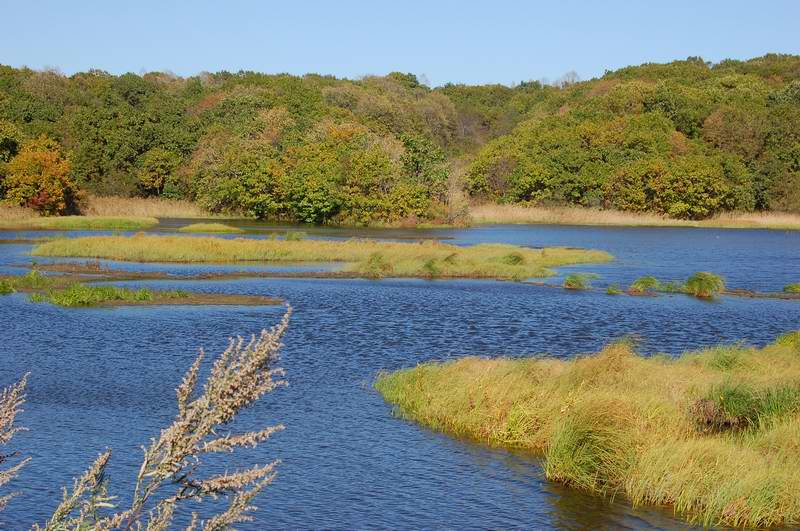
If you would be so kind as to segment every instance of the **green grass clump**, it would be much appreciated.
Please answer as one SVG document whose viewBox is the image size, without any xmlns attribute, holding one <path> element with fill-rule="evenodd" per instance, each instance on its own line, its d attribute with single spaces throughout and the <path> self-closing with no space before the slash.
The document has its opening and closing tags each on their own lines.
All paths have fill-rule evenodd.
<svg viewBox="0 0 800 531">
<path fill-rule="evenodd" d="M 17 220 L 0 221 L 0 229 L 9 230 L 17 229 L 26 230 L 121 230 L 126 231 L 146 229 L 158 225 L 158 219 L 151 217 L 115 217 L 93 216 L 64 216 L 60 217 L 46 217 Z"/>
<path fill-rule="evenodd" d="M 610 295 L 619 295 L 623 293 L 622 289 L 620 288 L 618 284 L 610 284 L 606 289 L 606 293 Z"/>
<path fill-rule="evenodd" d="M 785 286 L 784 285 L 783 291 L 786 293 L 791 293 L 796 294 L 800 293 L 800 283 L 792 283 L 794 284 L 789 284 Z"/>
<path fill-rule="evenodd" d="M 5 295 L 12 294 L 16 292 L 16 290 L 10 281 L 5 279 L 0 279 L 0 295 Z"/>
<path fill-rule="evenodd" d="M 26 290 L 43 289 L 51 287 L 54 282 L 53 278 L 44 275 L 36 269 L 33 269 L 24 275 L 6 277 L 4 280 L 10 284 L 15 290 Z"/>
<path fill-rule="evenodd" d="M 146 262 L 235 262 L 244 261 L 267 262 L 280 261 L 345 262 L 344 270 L 370 278 L 376 274 L 375 253 L 380 254 L 384 263 L 391 267 L 391 276 L 426 278 L 468 278 L 521 279 L 554 275 L 550 268 L 565 265 L 611 261 L 611 256 L 603 251 L 561 248 L 535 249 L 504 244 L 485 244 L 470 246 L 458 246 L 435 241 L 415 242 L 389 242 L 373 240 L 273 240 L 263 239 L 162 236 L 141 234 L 133 236 L 99 236 L 62 239 L 37 245 L 32 251 L 34 255 L 97 258 Z M 513 253 L 522 255 L 522 262 L 509 264 L 508 256 Z"/>
<path fill-rule="evenodd" d="M 696 297 L 709 299 L 714 297 L 726 288 L 723 278 L 718 275 L 708 272 L 698 272 L 689 277 L 685 285 L 686 292 Z"/>
<path fill-rule="evenodd" d="M 637 278 L 630 286 L 628 290 L 632 293 L 645 293 L 659 291 L 661 287 L 661 283 L 656 277 L 648 275 Z"/>
<path fill-rule="evenodd" d="M 383 278 L 390 274 L 392 270 L 392 266 L 386 260 L 384 256 L 381 253 L 377 252 L 369 256 L 364 266 L 363 271 L 364 275 L 368 278 L 377 279 Z"/>
<path fill-rule="evenodd" d="M 469 357 L 443 363 L 429 363 L 379 376 L 374 387 L 405 417 L 450 434 L 472 438 L 491 445 L 524 449 L 542 456 L 547 477 L 589 492 L 606 495 L 623 494 L 635 504 L 670 505 L 690 522 L 708 526 L 756 527 L 800 525 L 800 360 L 800 332 L 793 332 L 762 348 L 733 345 L 686 353 L 676 358 L 665 356 L 639 357 L 628 343 L 613 343 L 597 354 L 569 359 L 538 358 L 492 359 Z"/>
<path fill-rule="evenodd" d="M 31 294 L 28 298 L 33 302 L 45 302 L 66 307 L 85 307 L 123 301 L 128 302 L 143 302 L 152 301 L 156 298 L 184 298 L 188 296 L 187 292 L 180 290 L 154 292 L 146 288 L 138 289 L 131 289 L 112 286 L 90 286 L 83 284 L 75 283 L 63 289 Z"/>
<path fill-rule="evenodd" d="M 287 231 L 284 237 L 284 241 L 301 241 L 307 239 L 307 233 L 300 231 Z"/>
<path fill-rule="evenodd" d="M 592 273 L 571 273 L 564 278 L 563 285 L 564 288 L 574 290 L 586 290 L 591 289 L 591 280 L 596 279 L 600 276 Z"/>
<path fill-rule="evenodd" d="M 242 229 L 221 223 L 196 223 L 184 226 L 178 229 L 178 232 L 191 233 L 241 233 L 246 232 Z"/>
</svg>

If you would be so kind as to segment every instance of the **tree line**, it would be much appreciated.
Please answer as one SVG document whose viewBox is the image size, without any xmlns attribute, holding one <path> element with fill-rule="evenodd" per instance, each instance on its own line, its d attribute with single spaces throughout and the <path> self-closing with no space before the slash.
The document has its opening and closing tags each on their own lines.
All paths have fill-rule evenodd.
<svg viewBox="0 0 800 531">
<path fill-rule="evenodd" d="M 319 223 L 379 223 L 410 219 L 453 221 L 459 214 L 447 200 L 452 191 L 464 190 L 476 200 L 596 206 L 636 211 L 655 211 L 679 218 L 703 218 L 725 210 L 800 210 L 800 57 L 773 54 L 747 61 L 724 61 L 712 65 L 698 58 L 624 68 L 586 82 L 572 80 L 553 86 L 531 81 L 511 87 L 500 85 L 426 87 L 412 74 L 394 73 L 351 80 L 313 74 L 302 76 L 220 72 L 183 78 L 163 73 L 113 75 L 96 70 L 71 75 L 0 66 L 0 193 L 6 202 L 32 207 L 46 214 L 77 212 L 84 194 L 179 198 L 196 201 L 211 211 Z"/>
</svg>

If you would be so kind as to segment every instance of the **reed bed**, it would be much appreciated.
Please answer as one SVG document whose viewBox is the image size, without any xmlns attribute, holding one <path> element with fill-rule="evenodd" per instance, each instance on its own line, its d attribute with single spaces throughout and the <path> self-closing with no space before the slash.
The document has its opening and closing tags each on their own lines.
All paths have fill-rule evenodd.
<svg viewBox="0 0 800 531">
<path fill-rule="evenodd" d="M 800 230 L 800 214 L 777 212 L 760 212 L 756 213 L 736 212 L 724 213 L 709 219 L 696 221 L 674 219 L 652 213 L 636 213 L 602 209 L 577 207 L 558 207 L 528 206 L 516 204 L 485 204 L 471 207 L 470 215 L 473 222 L 479 224 L 543 224 L 576 225 L 665 227 L 748 228 L 780 229 L 789 230 Z"/>
<path fill-rule="evenodd" d="M 115 236 L 86 237 L 55 240 L 37 245 L 31 253 L 37 256 L 49 256 L 99 258 L 140 262 L 235 262 L 250 261 L 261 262 L 290 261 L 313 262 L 344 262 L 346 270 L 367 278 L 398 277 L 442 278 L 489 278 L 522 280 L 526 278 L 548 276 L 554 273 L 548 268 L 571 264 L 606 262 L 612 257 L 603 251 L 563 248 L 534 249 L 503 244 L 487 244 L 463 247 L 438 242 L 400 243 L 365 240 L 332 241 L 324 240 L 274 240 L 206 238 L 192 238 L 176 236 L 160 236 L 139 234 L 131 237 Z"/>
<path fill-rule="evenodd" d="M 800 518 L 800 332 L 792 332 L 761 349 L 740 345 L 715 347 L 671 358 L 667 356 L 639 357 L 627 342 L 614 343 L 597 354 L 566 360 L 548 358 L 484 359 L 473 357 L 442 363 L 429 363 L 379 376 L 375 387 L 403 416 L 449 434 L 476 439 L 491 445 L 531 450 L 542 457 L 547 478 L 605 496 L 623 495 L 635 504 L 668 505 L 692 523 L 741 527 L 798 526 Z"/>
<path fill-rule="evenodd" d="M 191 201 L 157 198 L 137 198 L 88 196 L 81 213 L 92 216 L 121 216 L 167 218 L 209 218 L 215 216 Z"/>
<path fill-rule="evenodd" d="M 232 226 L 220 223 L 194 223 L 179 228 L 177 232 L 192 233 L 242 233 L 246 231 L 237 227 Z"/>
<path fill-rule="evenodd" d="M 22 207 L 0 203 L 0 223 L 16 220 L 28 219 L 38 217 L 38 215 L 34 210 Z"/>
</svg>

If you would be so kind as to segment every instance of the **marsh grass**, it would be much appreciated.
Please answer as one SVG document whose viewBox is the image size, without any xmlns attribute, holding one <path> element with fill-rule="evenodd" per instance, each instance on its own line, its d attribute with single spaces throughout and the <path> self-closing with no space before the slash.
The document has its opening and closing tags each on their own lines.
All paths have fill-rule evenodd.
<svg viewBox="0 0 800 531">
<path fill-rule="evenodd" d="M 785 286 L 784 285 L 783 291 L 786 293 L 800 293 L 800 283 L 792 283 L 794 284 L 789 284 Z"/>
<path fill-rule="evenodd" d="M 592 273 L 571 273 L 566 276 L 562 284 L 564 288 L 571 290 L 588 290 L 592 288 L 591 283 L 592 280 L 599 278 L 599 275 Z"/>
<path fill-rule="evenodd" d="M 241 233 L 246 232 L 242 229 L 221 223 L 194 223 L 179 228 L 177 232 L 192 233 Z"/>
<path fill-rule="evenodd" d="M 606 289 L 606 293 L 609 295 L 620 295 L 624 293 L 618 284 L 609 284 Z"/>
<path fill-rule="evenodd" d="M 612 259 L 610 255 L 601 251 L 564 248 L 535 249 L 503 244 L 486 244 L 463 247 L 432 241 L 418 243 L 365 240 L 332 241 L 328 240 L 262 240 L 239 238 L 234 239 L 146 235 L 142 234 L 131 237 L 105 236 L 73 238 L 47 242 L 34 247 L 32 254 L 42 256 L 62 256 L 111 259 L 144 262 L 234 262 L 243 261 L 272 262 L 276 261 L 343 262 L 345 271 L 373 279 L 382 269 L 397 277 L 440 278 L 489 278 L 521 280 L 527 278 L 553 275 L 550 268 L 564 265 L 605 262 Z M 514 263 L 508 263 L 510 256 L 520 256 L 513 259 Z M 380 254 L 381 265 L 376 263 Z"/>
<path fill-rule="evenodd" d="M 629 292 L 633 294 L 642 294 L 659 291 L 661 287 L 661 283 L 656 277 L 648 275 L 637 278 L 629 287 Z"/>
<path fill-rule="evenodd" d="M 23 219 L 0 220 L 0 230 L 112 230 L 131 231 L 149 228 L 158 224 L 158 219 L 150 217 L 127 217 L 64 216 L 60 217 L 39 217 Z"/>
<path fill-rule="evenodd" d="M 153 291 L 147 288 L 131 289 L 112 286 L 92 286 L 76 283 L 63 289 L 49 290 L 44 293 L 33 293 L 28 298 L 33 302 L 46 302 L 60 306 L 69 307 L 85 307 L 120 302 L 151 302 L 162 299 L 181 299 L 189 297 L 189 293 L 183 290 L 165 291 Z"/>
<path fill-rule="evenodd" d="M 685 291 L 695 297 L 708 299 L 713 298 L 726 288 L 723 278 L 718 275 L 708 272 L 698 272 L 690 276 L 685 285 Z"/>
<path fill-rule="evenodd" d="M 285 234 L 283 239 L 286 241 L 301 241 L 307 239 L 307 233 L 300 231 L 287 231 Z"/>
<path fill-rule="evenodd" d="M 12 294 L 16 292 L 16 290 L 10 281 L 5 279 L 0 279 L 0 295 L 7 295 Z"/>
<path fill-rule="evenodd" d="M 576 207 L 558 207 L 528 206 L 517 204 L 486 204 L 471 206 L 470 217 L 473 223 L 480 224 L 547 224 L 570 225 L 673 227 L 748 228 L 800 230 L 800 215 L 791 213 L 775 212 L 735 212 L 725 213 L 709 219 L 697 221 L 674 219 L 652 213 L 637 213 L 603 209 Z"/>
<path fill-rule="evenodd" d="M 800 332 L 792 332 L 761 349 L 735 344 L 684 354 L 678 357 L 637 355 L 629 342 L 611 344 L 597 354 L 565 360 L 549 358 L 485 359 L 470 357 L 443 363 L 430 363 L 378 376 L 375 386 L 385 399 L 396 406 L 398 413 L 436 430 L 479 440 L 491 445 L 526 449 L 542 456 L 546 477 L 599 495 L 623 494 L 635 504 L 671 505 L 689 521 L 708 526 L 724 525 L 738 527 L 797 526 L 800 518 Z"/>
</svg>

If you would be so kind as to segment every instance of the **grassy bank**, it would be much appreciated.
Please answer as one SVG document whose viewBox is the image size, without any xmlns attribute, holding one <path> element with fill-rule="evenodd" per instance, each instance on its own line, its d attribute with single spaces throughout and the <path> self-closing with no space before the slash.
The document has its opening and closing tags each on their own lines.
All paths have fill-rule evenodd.
<svg viewBox="0 0 800 531">
<path fill-rule="evenodd" d="M 547 224 L 570 225 L 668 227 L 744 228 L 800 230 L 800 214 L 784 213 L 779 212 L 739 213 L 735 212 L 727 213 L 705 220 L 697 221 L 673 219 L 655 214 L 626 212 L 613 210 L 573 207 L 550 207 L 528 206 L 513 204 L 487 204 L 470 207 L 470 215 L 474 224 Z"/>
<path fill-rule="evenodd" d="M 277 261 L 344 262 L 347 270 L 369 278 L 378 278 L 388 276 L 434 278 L 483 278 L 516 279 L 547 276 L 553 273 L 548 268 L 571 264 L 610 261 L 611 256 L 601 251 L 560 248 L 535 249 L 499 244 L 490 244 L 462 247 L 437 242 L 407 243 L 382 242 L 373 240 L 326 241 L 322 240 L 272 240 L 207 238 L 137 235 L 132 237 L 113 236 L 64 239 L 47 242 L 36 246 L 32 253 L 38 256 L 84 257 L 146 262 L 232 262 L 247 261 L 268 262 Z"/>
<path fill-rule="evenodd" d="M 242 229 L 221 223 L 195 223 L 178 228 L 178 232 L 191 233 L 241 233 L 246 232 Z"/>
<path fill-rule="evenodd" d="M 434 429 L 496 445 L 530 450 L 542 456 L 546 477 L 594 493 L 606 495 L 623 494 L 635 504 L 670 505 L 688 520 L 706 525 L 757 526 L 798 525 L 800 517 L 800 331 L 786 335 L 762 349 L 739 346 L 722 346 L 671 358 L 664 356 L 640 357 L 625 343 L 613 344 L 597 354 L 569 360 L 541 359 L 481 359 L 472 357 L 445 363 L 431 363 L 380 376 L 375 387 L 405 416 Z"/>
<path fill-rule="evenodd" d="M 139 230 L 149 228 L 158 224 L 158 219 L 150 217 L 110 217 L 88 216 L 64 216 L 62 217 L 34 217 L 23 219 L 0 219 L 0 230 L 132 230 Z"/>
</svg>

